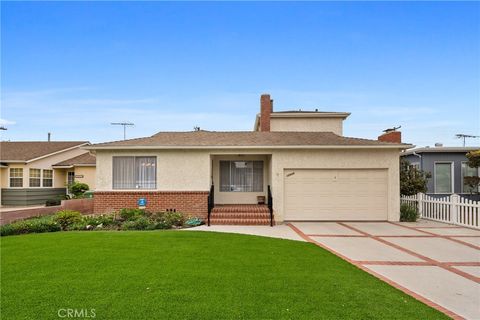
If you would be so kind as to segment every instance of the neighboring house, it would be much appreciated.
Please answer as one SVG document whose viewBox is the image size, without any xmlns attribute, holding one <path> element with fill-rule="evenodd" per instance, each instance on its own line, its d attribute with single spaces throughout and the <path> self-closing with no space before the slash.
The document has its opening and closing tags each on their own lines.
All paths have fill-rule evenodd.
<svg viewBox="0 0 480 320">
<path fill-rule="evenodd" d="M 175 210 L 206 218 L 208 208 L 207 201 L 209 194 L 214 198 L 213 221 L 219 223 L 242 223 L 241 218 L 255 218 L 262 209 L 255 204 L 271 201 L 276 222 L 302 220 L 314 221 L 319 220 L 399 220 L 399 151 L 412 146 L 401 142 L 400 132 L 390 132 L 381 136 L 376 140 L 342 137 L 343 122 L 350 113 L 336 112 L 309 112 L 299 111 L 273 112 L 273 102 L 268 95 L 261 95 L 261 111 L 255 122 L 254 132 L 218 132 L 201 130 L 189 132 L 160 132 L 150 137 L 90 145 L 84 148 L 96 154 L 97 166 L 95 201 L 95 213 L 107 212 L 124 207 L 137 207 L 137 200 L 143 198 L 147 200 L 146 208 L 152 210 Z M 225 206 L 241 204 L 250 206 Z"/>
<path fill-rule="evenodd" d="M 479 176 L 479 169 L 471 168 L 467 165 L 466 153 L 470 151 L 479 150 L 480 147 L 449 147 L 437 146 L 431 147 L 408 149 L 400 155 L 411 163 L 410 164 L 426 172 L 430 172 L 432 176 L 429 180 L 427 186 L 429 194 L 448 195 L 453 193 L 465 195 L 474 192 L 464 182 L 464 176 Z"/>
<path fill-rule="evenodd" d="M 20 206 L 44 204 L 47 199 L 56 199 L 66 195 L 68 184 L 74 181 L 86 182 L 93 189 L 95 185 L 95 157 L 80 147 L 89 145 L 88 141 L 47 141 L 41 142 L 0 142 L 0 168 L 1 204 L 5 206 Z"/>
</svg>

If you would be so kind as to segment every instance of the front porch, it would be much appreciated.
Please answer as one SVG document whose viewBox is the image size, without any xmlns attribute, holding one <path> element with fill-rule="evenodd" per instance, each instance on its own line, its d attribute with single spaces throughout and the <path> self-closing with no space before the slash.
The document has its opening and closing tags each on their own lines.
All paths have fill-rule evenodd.
<svg viewBox="0 0 480 320">
<path fill-rule="evenodd" d="M 211 155 L 211 186 L 208 199 L 208 225 L 273 225 L 273 201 L 271 193 L 271 155 L 265 154 L 219 154 L 215 155 Z"/>
</svg>

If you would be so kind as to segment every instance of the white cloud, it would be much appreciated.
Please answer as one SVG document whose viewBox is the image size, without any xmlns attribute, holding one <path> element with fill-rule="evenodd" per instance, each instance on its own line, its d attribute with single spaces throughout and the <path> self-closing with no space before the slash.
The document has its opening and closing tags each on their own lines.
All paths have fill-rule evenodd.
<svg viewBox="0 0 480 320">
<path fill-rule="evenodd" d="M 17 122 L 14 121 L 12 121 L 5 119 L 1 119 L 0 117 L 0 125 L 2 126 L 9 125 L 13 125 Z"/>
</svg>

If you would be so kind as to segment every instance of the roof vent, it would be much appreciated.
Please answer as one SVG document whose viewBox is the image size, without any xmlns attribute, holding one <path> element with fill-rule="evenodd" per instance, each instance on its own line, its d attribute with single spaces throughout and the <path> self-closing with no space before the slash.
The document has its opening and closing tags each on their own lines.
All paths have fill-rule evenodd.
<svg viewBox="0 0 480 320">
<path fill-rule="evenodd" d="M 437 143 L 439 142 L 435 143 L 435 147 L 443 147 L 443 143 Z"/>
</svg>

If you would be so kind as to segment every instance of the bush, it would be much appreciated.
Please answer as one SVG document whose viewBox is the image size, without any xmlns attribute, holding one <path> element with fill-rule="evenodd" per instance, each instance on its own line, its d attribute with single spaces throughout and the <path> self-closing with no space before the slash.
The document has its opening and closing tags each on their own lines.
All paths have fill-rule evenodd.
<svg viewBox="0 0 480 320">
<path fill-rule="evenodd" d="M 14 222 L 13 223 L 4 225 L 0 227 L 0 235 L 3 236 L 24 234 L 31 233 L 37 233 L 52 232 L 61 231 L 61 226 L 52 219 L 52 216 L 45 217 L 34 218 L 26 220 Z"/>
<path fill-rule="evenodd" d="M 57 206 L 61 205 L 61 200 L 57 199 L 48 199 L 47 201 L 46 199 L 45 205 L 48 206 Z"/>
<path fill-rule="evenodd" d="M 166 212 L 163 214 L 163 218 L 166 223 L 171 225 L 174 226 L 181 226 L 184 224 L 185 220 L 185 219 L 182 213 L 176 212 Z"/>
<path fill-rule="evenodd" d="M 185 221 L 187 222 L 183 223 L 187 226 L 192 227 L 201 225 L 205 222 L 201 219 L 196 217 L 192 217 Z"/>
<path fill-rule="evenodd" d="M 69 226 L 82 221 L 82 215 L 81 213 L 77 211 L 67 210 L 61 210 L 63 211 L 58 211 L 53 218 L 55 222 L 56 222 L 61 225 L 62 230 L 67 230 Z"/>
<path fill-rule="evenodd" d="M 90 225 L 97 226 L 101 224 L 104 226 L 109 226 L 118 224 L 119 223 L 115 220 L 115 216 L 112 214 L 108 214 L 110 215 L 102 215 L 88 216 L 84 216 L 82 220 L 86 225 Z"/>
<path fill-rule="evenodd" d="M 85 191 L 89 190 L 89 186 L 87 184 L 78 182 L 73 182 L 68 188 L 70 193 L 74 195 L 74 198 L 81 198 L 81 197 Z"/>
<path fill-rule="evenodd" d="M 419 215 L 416 207 L 406 204 L 402 204 L 400 208 L 400 221 L 405 222 L 415 222 L 418 218 Z"/>
<path fill-rule="evenodd" d="M 142 230 L 153 229 L 154 225 L 152 223 L 148 218 L 144 217 L 140 217 L 135 220 L 125 221 L 122 226 L 123 231 L 124 230 Z"/>
<path fill-rule="evenodd" d="M 137 219 L 137 218 L 148 215 L 146 211 L 142 209 L 128 208 L 124 208 L 119 211 L 119 214 L 122 220 L 127 220 L 125 221 L 132 220 Z"/>
</svg>

